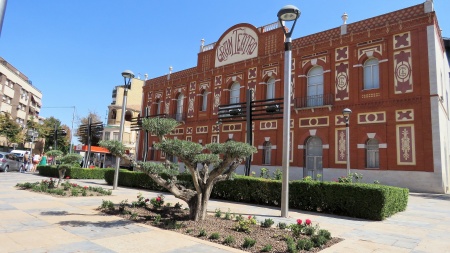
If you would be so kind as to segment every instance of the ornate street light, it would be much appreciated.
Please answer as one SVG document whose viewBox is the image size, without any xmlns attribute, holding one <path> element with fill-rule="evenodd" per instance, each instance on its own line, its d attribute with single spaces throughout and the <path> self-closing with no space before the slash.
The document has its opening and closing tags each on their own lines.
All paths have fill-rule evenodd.
<svg viewBox="0 0 450 253">
<path fill-rule="evenodd" d="M 346 159 L 347 171 L 347 175 L 350 175 L 350 154 L 349 135 L 349 119 L 350 115 L 352 112 L 349 108 L 345 108 L 344 110 L 343 108 L 342 114 L 344 118 L 346 126 Z"/>
<path fill-rule="evenodd" d="M 118 139 L 119 142 L 122 142 L 124 129 L 125 119 L 125 114 L 127 101 L 127 97 L 128 89 L 131 88 L 131 79 L 135 77 L 133 72 L 129 70 L 122 71 L 122 75 L 124 79 L 124 89 L 122 106 L 122 110 L 121 117 L 119 134 Z M 114 190 L 117 189 L 119 172 L 120 164 L 120 157 L 116 157 L 116 165 L 114 177 L 113 188 Z"/>
<path fill-rule="evenodd" d="M 298 18 L 299 18 L 301 13 L 299 9 L 292 5 L 287 5 L 280 9 L 277 15 L 280 23 L 285 34 L 285 48 L 284 75 L 284 99 L 283 122 L 283 141 L 282 164 L 283 171 L 282 178 L 282 188 L 281 211 L 281 217 L 288 217 L 289 191 L 288 185 L 289 183 L 290 140 L 290 122 L 291 94 L 292 86 L 291 88 L 292 54 L 292 41 L 291 36 Z M 291 29 L 285 27 L 285 21 L 293 21 Z"/>
</svg>

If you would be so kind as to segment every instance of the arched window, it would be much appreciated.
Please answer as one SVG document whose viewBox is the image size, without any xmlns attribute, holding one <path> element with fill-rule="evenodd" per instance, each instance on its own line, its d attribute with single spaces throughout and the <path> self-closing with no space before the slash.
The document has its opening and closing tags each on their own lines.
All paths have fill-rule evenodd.
<svg viewBox="0 0 450 253">
<path fill-rule="evenodd" d="M 274 99 L 275 97 L 275 80 L 274 78 L 270 78 L 267 83 L 266 85 L 267 85 L 266 99 Z"/>
<path fill-rule="evenodd" d="M 201 94 L 201 111 L 206 111 L 207 109 L 207 95 L 210 93 L 205 90 L 203 90 L 203 92 Z"/>
<path fill-rule="evenodd" d="M 110 118 L 112 119 L 116 119 L 116 115 L 117 113 L 115 109 L 112 109 L 110 114 Z"/>
<path fill-rule="evenodd" d="M 132 112 L 130 111 L 126 111 L 125 114 L 125 121 L 131 121 L 132 119 Z"/>
<path fill-rule="evenodd" d="M 379 63 L 378 59 L 374 58 L 371 58 L 364 62 L 364 89 L 366 90 L 371 89 L 375 89 L 379 88 Z"/>
<path fill-rule="evenodd" d="M 182 121 L 183 119 L 183 104 L 184 96 L 183 94 L 179 94 L 177 99 L 176 116 L 176 120 L 178 121 Z"/>
<path fill-rule="evenodd" d="M 271 152 L 272 146 L 270 142 L 269 141 L 265 141 L 263 145 L 263 165 L 270 165 L 271 163 Z"/>
<path fill-rule="evenodd" d="M 240 101 L 240 84 L 237 82 L 236 82 L 231 86 L 230 91 L 230 104 L 239 103 Z"/>
<path fill-rule="evenodd" d="M 379 168 L 379 143 L 377 139 L 373 138 L 372 138 L 368 140 L 366 144 L 366 164 L 367 168 Z"/>
<path fill-rule="evenodd" d="M 307 106 L 310 107 L 323 105 L 323 68 L 320 66 L 316 66 L 311 69 L 308 73 L 307 80 Z"/>
<path fill-rule="evenodd" d="M 157 115 L 161 114 L 161 102 L 159 98 L 155 103 L 155 107 L 154 114 Z"/>
</svg>

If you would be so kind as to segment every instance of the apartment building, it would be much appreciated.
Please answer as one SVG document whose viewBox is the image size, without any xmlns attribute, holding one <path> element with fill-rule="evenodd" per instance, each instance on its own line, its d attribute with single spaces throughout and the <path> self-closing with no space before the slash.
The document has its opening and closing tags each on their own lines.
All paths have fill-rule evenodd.
<svg viewBox="0 0 450 253">
<path fill-rule="evenodd" d="M 131 130 L 132 119 L 140 116 L 140 113 L 142 101 L 142 88 L 145 81 L 138 78 L 133 78 L 131 81 L 131 86 L 128 90 L 127 97 L 127 102 L 125 108 L 125 116 L 124 129 L 122 139 L 123 144 L 126 146 L 129 154 L 134 156 L 135 154 L 138 132 Z M 123 86 L 116 86 L 112 92 L 112 101 L 108 108 L 107 124 L 104 127 L 103 136 L 102 140 L 118 140 L 119 138 L 120 127 L 122 111 L 124 88 Z"/>
<path fill-rule="evenodd" d="M 25 129 L 27 121 L 32 119 L 36 122 L 39 122 L 39 115 L 42 105 L 42 93 L 37 87 L 33 86 L 32 81 L 11 64 L 4 59 L 0 57 L 0 94 L 2 98 L 0 105 L 0 112 L 8 114 Z M 0 145 L 6 146 L 6 140 L 0 136 Z"/>
</svg>

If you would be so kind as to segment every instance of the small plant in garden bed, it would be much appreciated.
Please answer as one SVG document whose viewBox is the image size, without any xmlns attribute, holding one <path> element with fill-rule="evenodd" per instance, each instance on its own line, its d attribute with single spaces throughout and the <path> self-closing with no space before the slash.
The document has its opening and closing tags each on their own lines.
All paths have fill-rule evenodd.
<svg viewBox="0 0 450 253">
<path fill-rule="evenodd" d="M 189 219 L 189 211 L 182 209 L 176 205 L 155 207 L 150 201 L 145 202 L 146 197 L 140 196 L 144 200 L 145 206 L 131 205 L 125 200 L 116 205 L 107 202 L 103 204 L 101 210 L 106 213 L 120 216 L 124 218 L 149 225 L 171 230 L 201 239 L 225 245 L 249 252 L 317 252 L 341 241 L 343 239 L 331 237 L 330 232 L 324 229 L 320 229 L 318 225 L 309 219 L 298 220 L 292 224 L 280 223 L 274 227 L 274 221 L 269 218 L 258 222 L 255 216 L 238 214 L 232 216 L 230 210 L 226 213 L 230 213 L 230 217 L 221 212 L 220 218 L 217 214 L 220 209 L 210 212 L 205 220 L 197 221 L 193 221 Z"/>
<path fill-rule="evenodd" d="M 75 196 L 73 197 L 80 196 L 98 196 L 111 195 L 112 191 L 99 187 L 83 186 L 73 183 L 67 180 L 59 185 L 61 186 L 57 186 L 57 179 L 52 178 L 48 179 L 45 179 L 40 182 L 31 183 L 29 182 L 21 183 L 17 183 L 16 187 L 23 189 L 59 196 Z"/>
</svg>

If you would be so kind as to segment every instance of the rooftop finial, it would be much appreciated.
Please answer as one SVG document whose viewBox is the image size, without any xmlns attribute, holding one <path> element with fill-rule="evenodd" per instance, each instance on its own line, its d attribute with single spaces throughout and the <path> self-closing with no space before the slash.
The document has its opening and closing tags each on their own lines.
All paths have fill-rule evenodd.
<svg viewBox="0 0 450 253">
<path fill-rule="evenodd" d="M 341 17 L 343 21 L 344 26 L 346 23 L 347 25 L 348 15 L 348 14 L 344 12 L 344 13 Z"/>
</svg>

